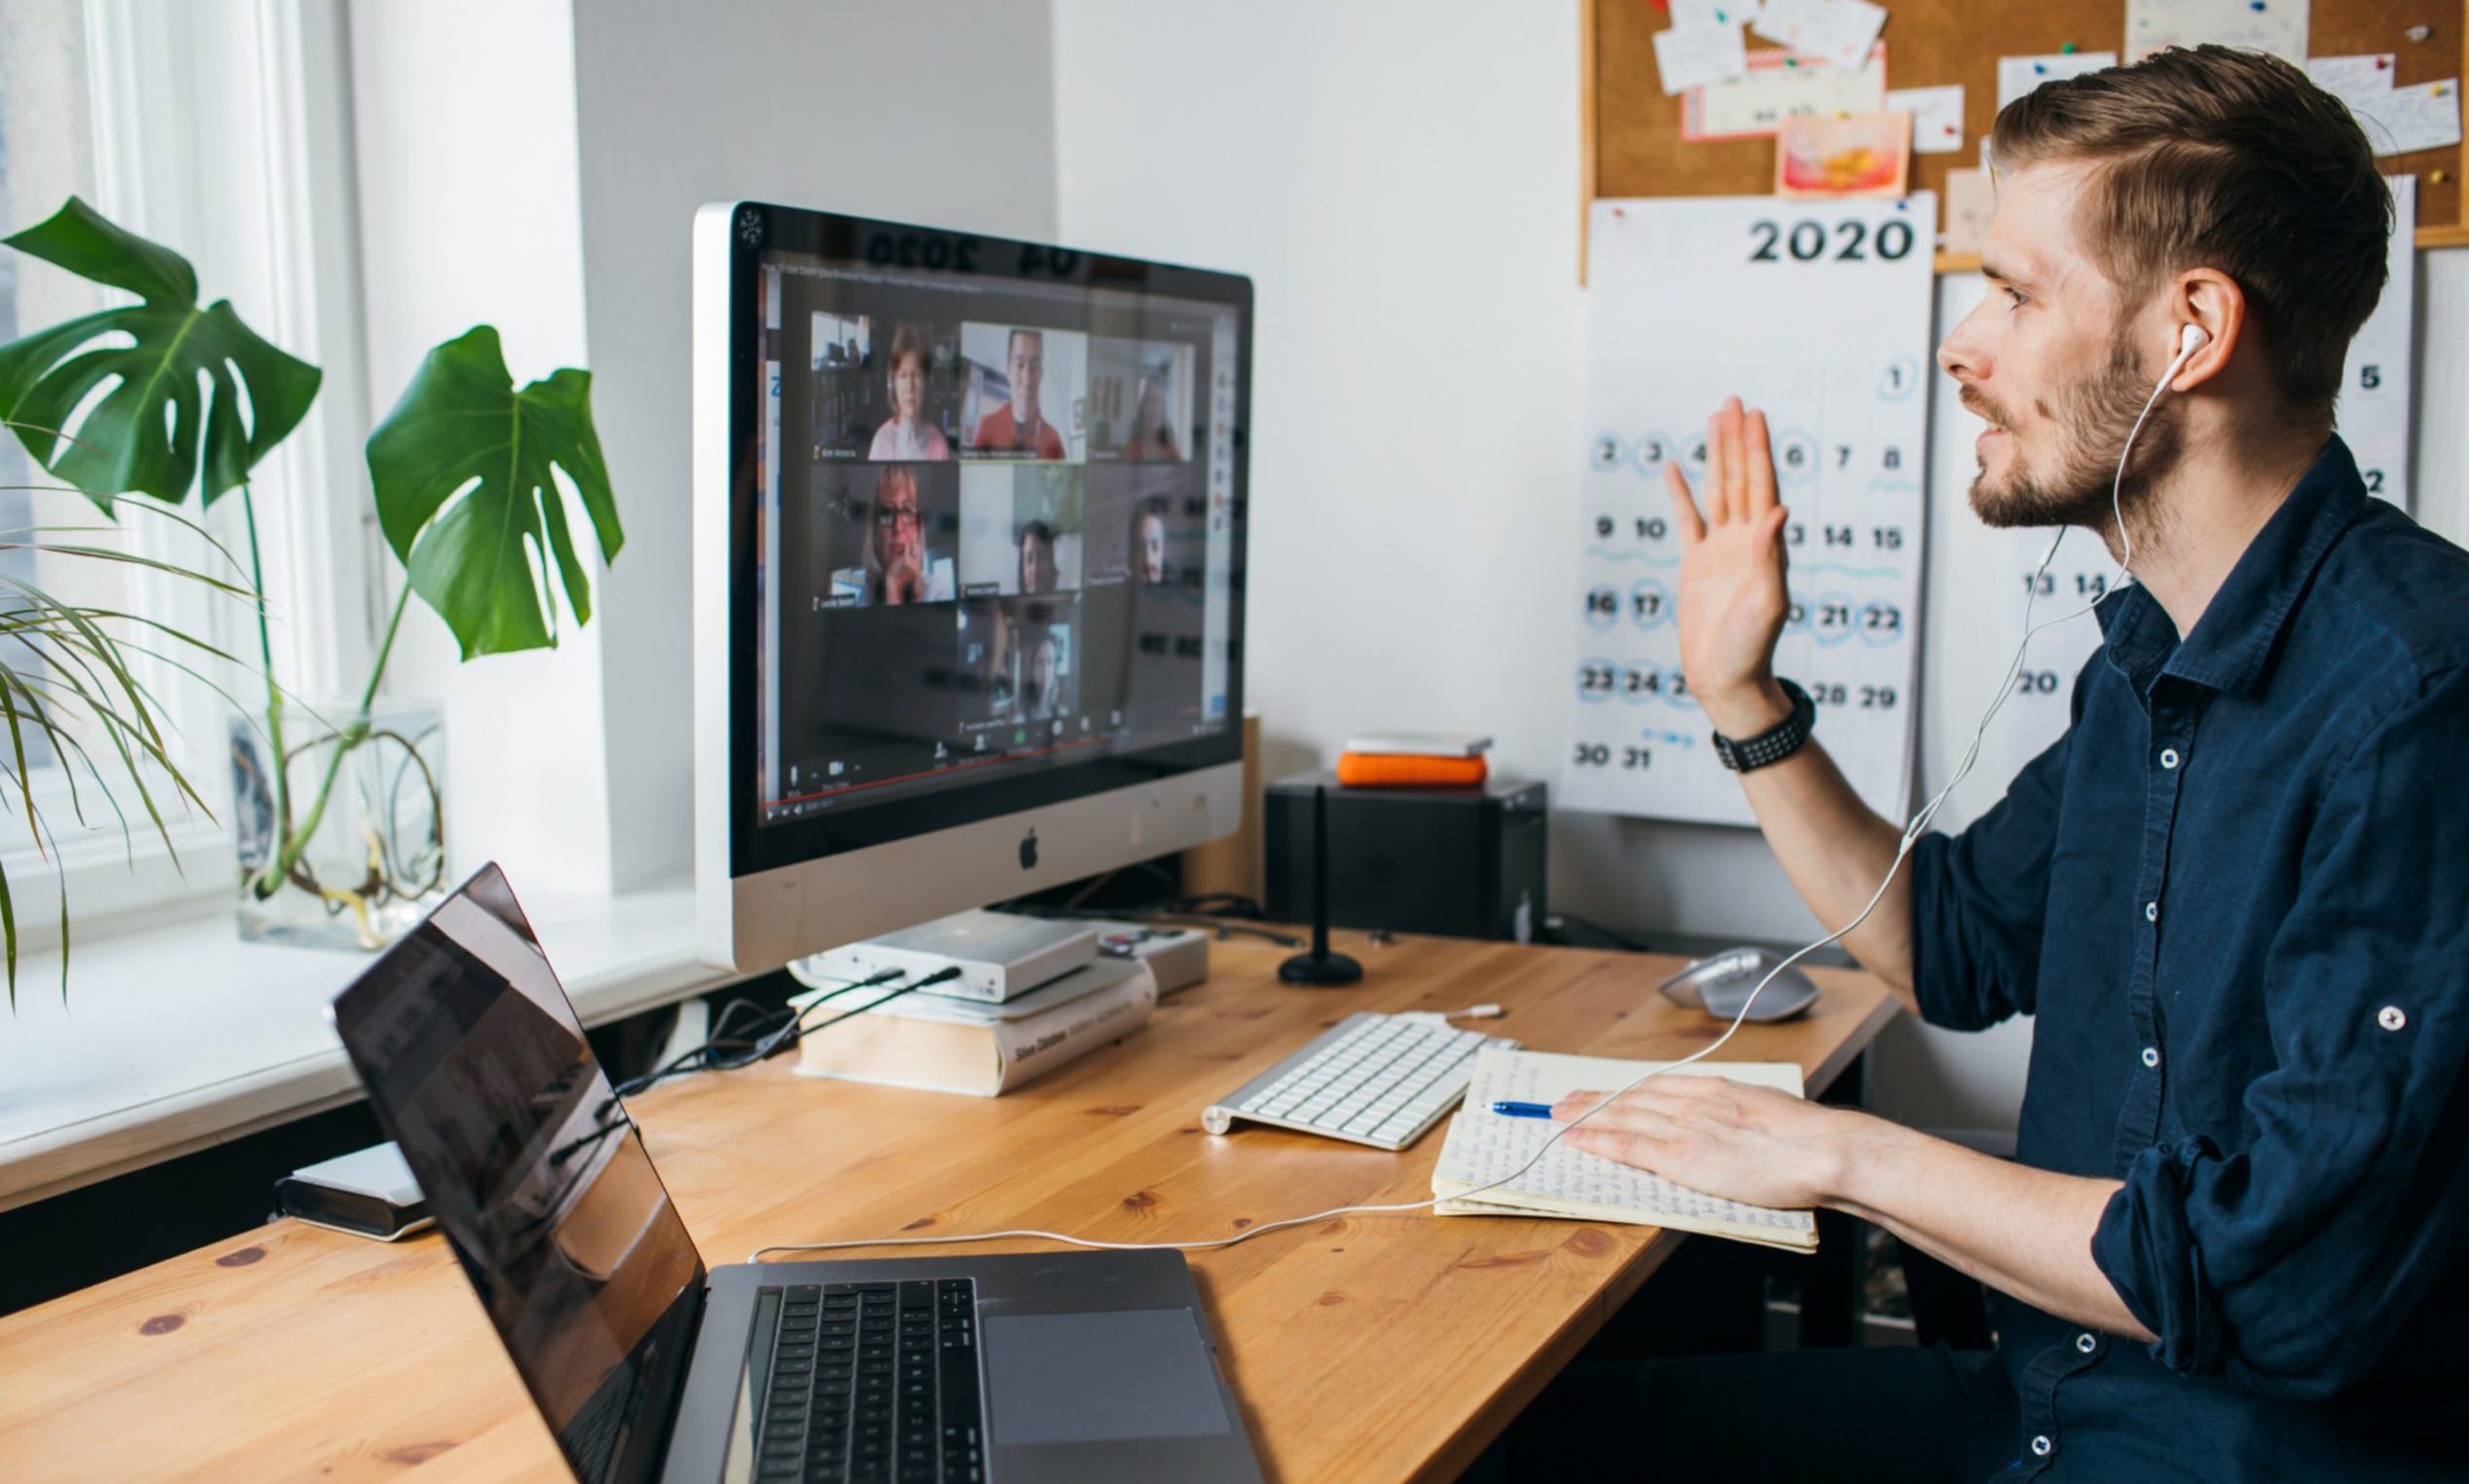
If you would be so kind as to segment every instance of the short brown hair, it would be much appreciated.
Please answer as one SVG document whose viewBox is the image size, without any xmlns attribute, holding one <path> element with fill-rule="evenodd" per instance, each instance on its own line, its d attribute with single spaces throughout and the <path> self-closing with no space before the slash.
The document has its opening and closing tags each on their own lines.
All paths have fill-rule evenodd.
<svg viewBox="0 0 2469 1484">
<path fill-rule="evenodd" d="M 2343 102 L 2319 89 L 2298 67 L 2266 54 L 2208 46 L 2164 51 L 2137 63 L 2048 83 L 2003 107 L 1992 128 L 1991 156 L 2001 172 L 2043 162 L 2086 162 L 2099 167 L 2079 216 L 2094 255 L 2130 304 L 2140 302 L 2173 273 L 2198 266 L 2217 268 L 2240 285 L 2282 395 L 2297 406 L 2328 413 L 2339 387 L 2348 343 L 2374 309 L 2385 282 L 2394 208 L 2366 135 Z"/>
</svg>

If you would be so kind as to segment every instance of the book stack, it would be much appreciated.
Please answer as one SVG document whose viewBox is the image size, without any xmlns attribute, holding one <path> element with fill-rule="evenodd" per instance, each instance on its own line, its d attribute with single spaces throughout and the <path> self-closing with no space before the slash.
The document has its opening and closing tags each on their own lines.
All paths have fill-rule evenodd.
<svg viewBox="0 0 2469 1484">
<path fill-rule="evenodd" d="M 925 992 L 889 997 L 874 988 L 855 992 L 877 1001 L 864 1012 L 801 1041 L 797 1071 L 803 1075 L 985 1097 L 997 1096 L 1133 1032 L 1146 1022 L 1158 1000 L 1157 980 L 1146 961 L 1096 959 L 1015 998 L 996 1003 Z M 790 1000 L 801 1011 L 846 989 L 838 984 L 823 984 Z"/>
<path fill-rule="evenodd" d="M 1491 744 L 1491 738 L 1457 734 L 1361 734 L 1348 739 L 1338 760 L 1336 773 L 1339 783 L 1347 787 L 1479 787 L 1489 776 L 1484 753 Z"/>
<path fill-rule="evenodd" d="M 1608 1092 L 1624 1087 L 1656 1063 L 1487 1048 L 1481 1051 L 1461 1110 L 1451 1123 L 1432 1180 L 1436 1214 L 1535 1216 L 1657 1226 L 1805 1253 L 1817 1249 L 1814 1212 L 1762 1207 L 1706 1195 L 1551 1139 L 1565 1124 L 1492 1113 L 1495 1101 L 1552 1104 L 1578 1090 Z M 1801 1071 L 1791 1063 L 1704 1062 L 1670 1068 L 1666 1076 L 1713 1075 L 1804 1095 Z"/>
</svg>

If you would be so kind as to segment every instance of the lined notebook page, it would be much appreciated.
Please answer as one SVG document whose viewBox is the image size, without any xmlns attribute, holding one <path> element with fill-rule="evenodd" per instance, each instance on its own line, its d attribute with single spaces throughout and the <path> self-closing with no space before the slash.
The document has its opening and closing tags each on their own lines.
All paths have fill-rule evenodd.
<svg viewBox="0 0 2469 1484">
<path fill-rule="evenodd" d="M 1468 1200 L 1447 1199 L 1500 1181 L 1533 1158 L 1563 1125 L 1553 1121 L 1512 1118 L 1490 1112 L 1493 1101 L 1554 1103 L 1575 1090 L 1616 1090 L 1656 1063 L 1492 1048 L 1480 1052 L 1464 1102 L 1451 1123 L 1432 1180 L 1440 1214 L 1529 1214 L 1655 1225 L 1805 1250 L 1816 1245 L 1815 1225 L 1811 1211 L 1774 1209 L 1711 1197 L 1606 1159 L 1558 1143 L 1517 1180 Z M 1666 1076 L 1714 1075 L 1803 1095 L 1801 1071 L 1791 1063 L 1708 1062 L 1673 1069 Z"/>
</svg>

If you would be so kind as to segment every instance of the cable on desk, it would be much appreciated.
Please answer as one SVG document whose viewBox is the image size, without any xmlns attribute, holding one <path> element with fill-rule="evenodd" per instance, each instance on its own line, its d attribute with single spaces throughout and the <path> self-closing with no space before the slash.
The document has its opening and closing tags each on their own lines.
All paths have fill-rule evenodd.
<svg viewBox="0 0 2469 1484">
<path fill-rule="evenodd" d="M 1570 943 L 1564 926 L 1574 926 L 1604 940 L 1624 951 L 1635 953 L 1651 953 L 1654 951 L 1645 941 L 1607 927 L 1575 913 L 1556 910 L 1546 914 L 1545 928 L 1556 933 L 1564 944 Z"/>
<path fill-rule="evenodd" d="M 728 1024 L 741 1008 L 755 1011 L 759 1023 L 785 1012 L 769 1010 L 745 999 L 733 1000 L 718 1012 L 706 1040 L 658 1068 L 615 1085 L 611 1090 L 620 1098 L 634 1096 L 672 1077 L 705 1071 L 739 1070 L 755 1064 L 798 1042 L 803 1036 L 847 1019 L 845 1014 L 810 1027 L 803 1022 L 818 1006 L 840 997 L 899 979 L 906 970 L 888 969 L 868 977 L 824 992 L 801 1008 L 786 1012 L 787 1018 L 776 1027 L 733 1037 Z M 958 969 L 939 972 L 850 1013 L 859 1013 L 897 995 L 959 976 Z"/>
</svg>

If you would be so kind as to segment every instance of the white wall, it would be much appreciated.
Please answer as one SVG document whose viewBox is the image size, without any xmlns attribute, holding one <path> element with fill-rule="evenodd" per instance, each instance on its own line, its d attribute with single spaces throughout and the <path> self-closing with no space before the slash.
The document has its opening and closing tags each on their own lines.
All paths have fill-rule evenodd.
<svg viewBox="0 0 2469 1484">
<path fill-rule="evenodd" d="M 414 6 L 356 0 L 349 14 L 369 426 L 395 403 L 429 348 L 484 322 L 496 325 L 516 385 L 565 365 L 589 365 L 578 201 L 573 30 L 563 5 L 440 0 Z M 451 632 L 415 597 L 388 669 L 392 694 L 446 701 L 448 853 L 458 872 L 494 857 L 526 892 L 591 892 L 609 881 L 608 772 L 599 751 L 601 626 L 563 632 L 561 648 L 459 664 Z M 400 568 L 387 556 L 388 597 L 399 589 Z"/>
<path fill-rule="evenodd" d="M 1055 236 L 1052 80 L 1045 6 L 790 0 L 588 0 L 504 5 L 481 0 L 355 1 L 349 13 L 371 412 L 382 417 L 429 346 L 482 321 L 498 324 L 517 383 L 569 363 L 592 369 L 594 409 L 627 539 L 617 564 L 597 577 L 593 625 L 564 632 L 559 650 L 459 665 L 445 628 L 415 602 L 389 676 L 396 694 L 447 698 L 451 847 L 461 869 L 494 856 L 527 889 L 597 894 L 677 879 L 691 871 L 689 221 L 701 203 L 741 196 L 1039 238 Z"/>
<path fill-rule="evenodd" d="M 859 0 L 573 0 L 575 57 L 581 123 L 583 289 L 589 320 L 594 408 L 627 530 L 627 547 L 605 584 L 608 799 L 614 884 L 622 890 L 691 871 L 690 695 L 689 223 L 696 207 L 712 200 L 755 199 L 1043 240 L 1055 236 L 1053 108 L 1048 15 L 1043 3 Z"/>
<path fill-rule="evenodd" d="M 1268 777 L 1329 760 L 1347 732 L 1370 726 L 1492 731 L 1502 769 L 1556 779 L 1566 711 L 1566 593 L 1582 362 L 1581 299 L 1575 279 L 1578 178 L 1576 6 L 1436 0 L 1362 0 L 1341 7 L 1265 0 L 1239 7 L 1154 4 L 1154 0 L 1053 0 L 1062 236 L 1077 245 L 1248 271 L 1258 280 L 1248 686 L 1265 724 Z M 1787 938 L 1814 928 L 1755 834 L 1559 813 L 1553 819 L 1555 906 L 1649 930 Z M 2420 515 L 2457 540 L 2469 531 L 2468 253 L 2441 253 L 2421 284 Z M 1958 1038 L 1905 1023 L 1880 1046 L 1873 1084 L 1887 1111 L 1937 1126 L 2012 1126 L 2030 1028 Z M 1923 775 L 1946 776 L 1940 739 L 1967 723 L 1992 678 L 1926 673 Z M 1959 470 L 1933 501 L 1932 528 L 1964 518 Z M 2003 780 L 1976 776 L 1955 804 L 1964 819 L 1995 798 Z M 1929 621 L 1941 623 L 1948 574 L 1931 572 Z"/>
</svg>

